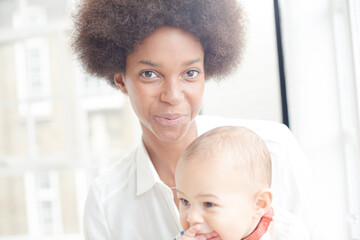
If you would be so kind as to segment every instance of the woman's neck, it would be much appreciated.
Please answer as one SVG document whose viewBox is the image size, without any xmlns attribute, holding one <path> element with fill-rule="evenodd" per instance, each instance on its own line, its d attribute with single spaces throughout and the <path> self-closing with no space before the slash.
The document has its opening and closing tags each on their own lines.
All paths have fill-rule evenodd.
<svg viewBox="0 0 360 240">
<path fill-rule="evenodd" d="M 196 122 L 194 121 L 190 126 L 187 132 L 183 138 L 177 141 L 172 142 L 168 142 L 160 141 L 153 133 L 143 134 L 142 138 L 150 158 L 160 178 L 164 183 L 170 187 L 175 187 L 175 178 L 174 180 L 175 171 L 178 160 L 182 153 L 185 149 L 197 136 L 197 131 Z"/>
</svg>

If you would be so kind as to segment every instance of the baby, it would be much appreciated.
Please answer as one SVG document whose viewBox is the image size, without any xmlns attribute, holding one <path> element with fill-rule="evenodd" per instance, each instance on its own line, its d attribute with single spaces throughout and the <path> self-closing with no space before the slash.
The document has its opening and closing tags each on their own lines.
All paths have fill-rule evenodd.
<svg viewBox="0 0 360 240">
<path fill-rule="evenodd" d="M 252 131 L 244 127 L 232 127 L 228 126 L 213 129 L 200 136 L 184 151 L 178 163 L 175 175 L 177 196 L 179 201 L 180 222 L 184 230 L 176 239 L 187 240 L 205 240 L 210 239 L 235 240 L 246 239 L 250 240 L 267 239 L 309 239 L 305 228 L 294 215 L 275 209 L 275 216 L 272 206 L 271 177 L 271 158 L 265 143 Z"/>
</svg>

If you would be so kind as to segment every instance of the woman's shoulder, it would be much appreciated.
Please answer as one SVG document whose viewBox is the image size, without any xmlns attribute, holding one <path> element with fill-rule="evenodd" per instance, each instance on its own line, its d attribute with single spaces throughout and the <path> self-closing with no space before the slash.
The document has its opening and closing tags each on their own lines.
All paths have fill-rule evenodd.
<svg viewBox="0 0 360 240">
<path fill-rule="evenodd" d="M 134 172 L 135 172 L 136 165 L 135 156 L 136 158 L 137 148 L 130 153 L 120 158 L 112 164 L 102 169 L 99 176 L 95 178 L 91 185 L 91 189 L 101 195 L 111 195 L 115 192 L 120 191 L 130 182 L 135 181 L 135 176 Z"/>
</svg>

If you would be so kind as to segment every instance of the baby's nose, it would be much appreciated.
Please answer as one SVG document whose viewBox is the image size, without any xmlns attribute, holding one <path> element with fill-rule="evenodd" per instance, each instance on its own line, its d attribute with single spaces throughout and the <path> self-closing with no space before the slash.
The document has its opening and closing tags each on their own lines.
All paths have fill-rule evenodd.
<svg viewBox="0 0 360 240">
<path fill-rule="evenodd" d="M 187 217 L 187 222 L 188 222 L 190 226 L 192 226 L 196 224 L 200 224 L 203 223 L 203 218 L 201 214 L 202 213 L 200 213 L 196 210 L 195 209 L 191 209 L 189 212 L 188 216 Z"/>
</svg>

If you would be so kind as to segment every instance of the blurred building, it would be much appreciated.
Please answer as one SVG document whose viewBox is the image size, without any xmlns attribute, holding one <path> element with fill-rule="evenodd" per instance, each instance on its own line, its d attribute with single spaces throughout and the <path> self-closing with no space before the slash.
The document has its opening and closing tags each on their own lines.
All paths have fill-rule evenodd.
<svg viewBox="0 0 360 240">
<path fill-rule="evenodd" d="M 69 48 L 67 22 L 71 1 L 39 0 L 0 0 L 0 239 L 81 239 L 81 227 L 82 209 L 88 186 L 94 176 L 98 175 L 101 167 L 109 164 L 131 150 L 136 142 L 138 124 L 133 116 L 128 102 L 121 92 L 113 89 L 102 81 L 84 74 Z"/>
</svg>

